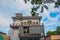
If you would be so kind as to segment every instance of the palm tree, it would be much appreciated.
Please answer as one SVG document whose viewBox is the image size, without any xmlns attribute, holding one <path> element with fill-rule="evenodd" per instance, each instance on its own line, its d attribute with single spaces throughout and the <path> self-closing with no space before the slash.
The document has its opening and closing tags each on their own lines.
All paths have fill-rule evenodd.
<svg viewBox="0 0 60 40">
<path fill-rule="evenodd" d="M 39 12 L 43 13 L 45 7 L 48 11 L 48 7 L 45 5 L 43 4 L 48 3 L 55 3 L 55 9 L 57 6 L 57 9 L 60 5 L 60 0 L 58 0 L 55 2 L 54 0 L 24 0 L 25 4 L 26 3 L 29 1 L 30 1 L 33 6 L 32 9 L 31 7 L 31 12 L 32 16 L 35 16 L 36 13 L 39 8 L 41 7 L 41 11 Z M 35 4 L 36 6 L 35 8 L 34 6 Z M 17 0 L 15 0 L 15 1 L 16 1 Z M 37 5 L 38 5 L 38 6 L 37 7 Z"/>
<path fill-rule="evenodd" d="M 59 8 L 60 4 L 60 0 L 57 0 L 55 3 L 55 7 Z"/>
<path fill-rule="evenodd" d="M 48 9 L 48 7 L 42 3 L 44 3 L 44 1 L 42 0 L 31 0 L 31 2 L 31 4 L 34 6 L 31 8 L 31 12 L 32 16 L 35 16 L 36 13 L 39 8 L 41 7 L 41 13 L 42 13 L 44 8 Z M 30 1 L 30 0 L 23 0 L 25 1 L 26 4 L 28 2 L 26 1 Z"/>
</svg>

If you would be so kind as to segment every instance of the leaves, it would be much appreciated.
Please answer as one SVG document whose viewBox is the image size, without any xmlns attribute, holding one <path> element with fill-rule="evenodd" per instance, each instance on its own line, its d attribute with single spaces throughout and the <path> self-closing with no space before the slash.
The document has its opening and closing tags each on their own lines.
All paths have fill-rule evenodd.
<svg viewBox="0 0 60 40">
<path fill-rule="evenodd" d="M 42 6 L 45 7 L 47 9 L 49 8 L 45 5 Z"/>
<path fill-rule="evenodd" d="M 32 16 L 34 17 L 35 16 L 35 12 L 31 14 L 33 15 Z"/>
<path fill-rule="evenodd" d="M 37 8 L 34 8 L 33 6 L 32 11 L 37 11 Z"/>
<path fill-rule="evenodd" d="M 57 31 L 48 31 L 47 34 L 48 35 L 60 34 L 60 26 L 58 26 L 56 30 Z"/>
<path fill-rule="evenodd" d="M 41 12 L 40 10 L 41 14 L 44 10 L 45 7 L 48 11 L 48 7 L 46 5 L 42 4 L 44 2 L 49 3 L 53 3 L 55 1 L 53 0 L 45 0 L 47 1 L 43 0 L 31 0 L 31 4 L 34 6 L 30 9 L 32 10 L 31 11 L 33 17 L 37 11 L 40 7 L 40 5 L 42 5 Z M 57 0 L 57 2 L 55 2 L 55 7 L 57 7 L 57 9 L 60 5 L 60 0 Z M 30 0 L 24 0 L 26 4 L 28 1 L 30 1 Z M 35 4 L 36 6 L 37 7 L 34 7 Z M 37 6 L 37 5 L 38 5 L 39 6 Z"/>
<path fill-rule="evenodd" d="M 53 3 L 55 1 L 53 0 L 46 0 L 47 3 Z"/>
<path fill-rule="evenodd" d="M 42 14 L 43 11 L 43 7 L 42 5 L 41 12 Z"/>
<path fill-rule="evenodd" d="M 56 30 L 59 31 L 60 31 L 60 26 L 58 26 Z"/>
<path fill-rule="evenodd" d="M 27 3 L 27 0 L 24 0 L 25 3 Z"/>
<path fill-rule="evenodd" d="M 41 0 L 32 0 L 31 3 L 31 4 L 35 5 L 33 4 L 40 4 L 41 2 Z"/>
<path fill-rule="evenodd" d="M 52 31 L 48 31 L 47 34 L 48 35 L 52 35 L 54 33 Z"/>
<path fill-rule="evenodd" d="M 57 2 L 55 2 L 55 9 L 56 7 L 59 8 L 60 4 L 60 0 L 57 0 Z"/>
</svg>

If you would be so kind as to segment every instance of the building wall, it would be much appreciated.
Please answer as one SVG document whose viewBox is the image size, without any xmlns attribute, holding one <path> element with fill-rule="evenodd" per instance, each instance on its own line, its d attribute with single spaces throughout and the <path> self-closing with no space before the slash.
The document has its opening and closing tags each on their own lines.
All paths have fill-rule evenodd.
<svg viewBox="0 0 60 40">
<path fill-rule="evenodd" d="M 19 29 L 14 29 L 13 32 L 14 30 L 13 36 L 13 40 L 19 40 Z"/>
<path fill-rule="evenodd" d="M 10 29 L 8 33 L 9 37 L 10 35 L 10 40 L 13 40 L 13 35 L 14 37 L 13 33 L 14 33 L 13 29 Z"/>
<path fill-rule="evenodd" d="M 46 40 L 60 40 L 60 35 L 50 35 L 46 37 Z"/>
<path fill-rule="evenodd" d="M 43 26 L 41 27 L 29 27 L 29 33 L 44 33 L 44 27 Z M 20 30 L 19 33 L 22 34 L 23 32 L 23 27 L 20 27 L 19 30 Z"/>
<path fill-rule="evenodd" d="M 44 33 L 44 30 L 43 29 L 45 28 L 41 27 L 29 27 L 30 34 L 31 33 Z"/>
<path fill-rule="evenodd" d="M 16 26 L 17 23 L 17 25 L 21 25 L 21 21 L 22 22 L 24 23 L 25 21 L 28 25 L 27 21 L 29 20 L 16 20 L 13 22 Z M 31 20 L 32 22 L 36 22 L 40 23 L 39 20 Z"/>
<path fill-rule="evenodd" d="M 60 40 L 60 35 L 51 35 L 51 40 Z"/>
<path fill-rule="evenodd" d="M 23 32 L 23 27 L 19 27 L 19 33 L 22 34 Z"/>
<path fill-rule="evenodd" d="M 11 33 L 10 36 L 11 38 L 9 39 L 14 40 L 19 40 L 19 33 L 22 34 L 23 34 L 23 27 L 18 28 L 20 29 L 15 29 L 10 32 Z M 44 32 L 43 27 L 29 27 L 29 33 L 34 33 L 32 34 L 37 33 L 43 33 Z"/>
</svg>

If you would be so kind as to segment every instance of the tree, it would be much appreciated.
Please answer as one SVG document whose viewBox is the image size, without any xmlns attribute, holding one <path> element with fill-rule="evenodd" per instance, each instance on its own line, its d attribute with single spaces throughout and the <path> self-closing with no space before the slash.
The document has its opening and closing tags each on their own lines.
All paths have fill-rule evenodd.
<svg viewBox="0 0 60 40">
<path fill-rule="evenodd" d="M 57 0 L 57 2 L 55 2 L 55 7 L 59 8 L 60 4 L 60 0 Z"/>
<path fill-rule="evenodd" d="M 60 26 L 58 26 L 56 30 L 59 31 L 60 31 Z"/>
<path fill-rule="evenodd" d="M 39 8 L 41 7 L 41 11 L 40 12 L 42 13 L 45 7 L 48 11 L 48 7 L 45 5 L 43 4 L 49 3 L 53 3 L 54 1 L 55 5 L 55 9 L 57 6 L 57 9 L 60 5 L 60 0 L 57 0 L 56 2 L 53 0 L 24 0 L 25 4 L 26 3 L 29 1 L 31 1 L 31 4 L 34 6 L 31 8 L 31 12 L 32 16 L 35 16 L 36 13 Z"/>
<path fill-rule="evenodd" d="M 59 33 L 60 35 L 60 26 L 58 26 L 56 30 L 58 35 Z"/>
<path fill-rule="evenodd" d="M 47 6 L 43 4 L 44 0 L 31 0 L 31 5 L 32 3 L 33 7 L 31 8 L 31 12 L 32 16 L 36 16 L 34 15 L 38 12 L 37 11 L 40 7 L 41 4 L 41 11 L 42 13 L 44 8 L 48 9 L 48 7 Z M 26 4 L 28 1 L 30 1 L 30 0 L 24 0 Z"/>
<path fill-rule="evenodd" d="M 50 35 L 54 34 L 53 33 L 52 31 L 49 31 L 45 34 Z"/>
<path fill-rule="evenodd" d="M 49 35 L 60 34 L 60 26 L 57 26 L 57 27 L 56 31 L 49 31 L 45 34 Z"/>
<path fill-rule="evenodd" d="M 2 34 L 0 34 L 0 40 L 5 40 Z"/>
</svg>

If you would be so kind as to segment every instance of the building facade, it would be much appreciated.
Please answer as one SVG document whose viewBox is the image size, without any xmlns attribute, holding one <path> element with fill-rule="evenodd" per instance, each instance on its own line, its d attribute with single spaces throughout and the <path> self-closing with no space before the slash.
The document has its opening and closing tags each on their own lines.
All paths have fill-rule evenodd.
<svg viewBox="0 0 60 40">
<path fill-rule="evenodd" d="M 34 17 L 30 16 L 23 16 L 22 14 L 18 13 L 17 13 L 15 17 L 12 17 L 13 21 L 14 22 L 10 24 L 11 29 L 12 29 L 10 37 L 11 40 L 41 40 L 42 36 L 44 36 L 44 27 L 43 23 L 40 23 L 41 21 L 42 16 L 38 16 L 37 13 Z"/>
<path fill-rule="evenodd" d="M 57 35 L 50 35 L 46 36 L 46 40 L 60 40 L 60 35 L 56 34 Z"/>
</svg>

